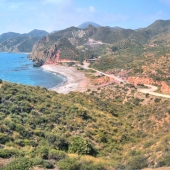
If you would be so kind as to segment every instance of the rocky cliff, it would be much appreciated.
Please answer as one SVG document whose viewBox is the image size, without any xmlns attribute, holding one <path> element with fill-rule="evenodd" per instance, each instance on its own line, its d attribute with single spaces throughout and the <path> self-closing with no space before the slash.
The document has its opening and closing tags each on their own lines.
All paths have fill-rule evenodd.
<svg viewBox="0 0 170 170">
<path fill-rule="evenodd" d="M 77 46 L 85 44 L 88 40 L 88 38 L 94 34 L 96 30 L 96 28 L 92 26 L 89 26 L 89 27 L 83 30 L 80 29 L 75 27 L 71 27 L 61 31 L 55 32 L 44 37 L 36 43 L 35 44 L 33 47 L 32 53 L 30 55 L 30 59 L 32 59 L 35 63 L 36 66 L 39 66 L 46 62 L 50 61 L 57 62 L 57 60 L 56 56 L 58 56 L 58 54 L 60 58 L 65 59 L 77 60 L 81 59 L 82 55 L 84 55 L 84 53 L 81 49 L 77 48 Z"/>
</svg>

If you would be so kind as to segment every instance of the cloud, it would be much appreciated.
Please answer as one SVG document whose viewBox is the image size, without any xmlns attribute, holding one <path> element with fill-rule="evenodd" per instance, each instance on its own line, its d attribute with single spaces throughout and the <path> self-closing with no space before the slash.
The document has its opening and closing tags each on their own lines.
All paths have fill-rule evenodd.
<svg viewBox="0 0 170 170">
<path fill-rule="evenodd" d="M 89 6 L 89 11 L 92 13 L 96 12 L 96 10 L 93 6 Z"/>
</svg>

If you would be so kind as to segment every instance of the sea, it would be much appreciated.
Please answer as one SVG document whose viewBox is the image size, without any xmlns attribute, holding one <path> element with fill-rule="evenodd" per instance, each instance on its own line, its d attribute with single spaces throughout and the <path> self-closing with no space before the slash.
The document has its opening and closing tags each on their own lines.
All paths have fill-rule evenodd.
<svg viewBox="0 0 170 170">
<path fill-rule="evenodd" d="M 28 54 L 20 53 L 9 53 L 1 52 L 0 55 L 0 79 L 2 79 L 4 81 L 12 82 L 20 84 L 35 86 L 39 86 L 44 87 L 48 89 L 62 85 L 66 80 L 67 79 L 63 76 L 62 75 L 47 71 L 44 70 L 40 67 L 33 67 L 33 62 L 28 58 Z"/>
</svg>

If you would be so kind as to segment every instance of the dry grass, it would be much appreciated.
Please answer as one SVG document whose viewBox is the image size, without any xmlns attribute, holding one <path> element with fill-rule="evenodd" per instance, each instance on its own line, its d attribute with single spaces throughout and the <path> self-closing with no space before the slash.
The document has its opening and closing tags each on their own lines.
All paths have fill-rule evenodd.
<svg viewBox="0 0 170 170">
<path fill-rule="evenodd" d="M 146 168 L 142 170 L 170 170 L 170 167 L 159 167 L 161 168 L 157 168 L 151 169 L 153 168 Z"/>
</svg>

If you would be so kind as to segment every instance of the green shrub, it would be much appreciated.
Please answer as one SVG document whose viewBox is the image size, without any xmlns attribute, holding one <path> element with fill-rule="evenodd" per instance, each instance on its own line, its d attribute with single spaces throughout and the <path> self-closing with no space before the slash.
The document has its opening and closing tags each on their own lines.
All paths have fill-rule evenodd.
<svg viewBox="0 0 170 170">
<path fill-rule="evenodd" d="M 78 161 L 74 159 L 69 158 L 67 159 L 62 160 L 57 163 L 58 167 L 62 170 L 80 170 L 80 166 L 81 167 L 79 162 Z"/>
<path fill-rule="evenodd" d="M 15 139 L 15 144 L 16 144 L 22 147 L 27 146 L 33 146 L 33 147 L 37 146 L 37 143 L 35 141 L 26 139 L 22 140 L 24 139 L 17 139 L 16 141 Z"/>
<path fill-rule="evenodd" d="M 44 159 L 48 159 L 49 154 L 48 149 L 48 148 L 44 146 L 45 147 L 41 147 L 38 151 L 40 155 L 41 158 Z"/>
<path fill-rule="evenodd" d="M 159 98 L 155 98 L 154 102 L 156 103 L 160 102 L 161 99 Z"/>
<path fill-rule="evenodd" d="M 170 166 L 170 152 L 165 158 L 158 163 L 158 166 Z"/>
<path fill-rule="evenodd" d="M 134 150 L 130 151 L 129 155 L 132 156 L 136 156 L 141 155 L 141 151 L 139 150 Z"/>
<path fill-rule="evenodd" d="M 9 158 L 15 155 L 19 155 L 19 152 L 16 150 L 2 149 L 0 149 L 0 157 L 3 158 Z"/>
<path fill-rule="evenodd" d="M 1 85 L 3 81 L 0 79 L 0 83 Z"/>
<path fill-rule="evenodd" d="M 49 169 L 54 168 L 53 164 L 52 164 L 48 161 L 44 160 L 40 158 L 34 158 L 32 161 L 34 166 L 38 166 L 42 168 L 46 168 Z"/>
<path fill-rule="evenodd" d="M 155 143 L 152 141 L 150 141 L 144 144 L 144 148 L 147 148 L 153 145 Z"/>
<path fill-rule="evenodd" d="M 81 155 L 82 154 L 91 155 L 95 154 L 93 152 L 94 150 L 91 145 L 88 141 L 81 138 L 81 137 L 77 137 L 73 139 L 72 143 L 69 147 L 69 152 L 72 153 L 76 153 Z"/>
<path fill-rule="evenodd" d="M 54 159 L 58 161 L 62 159 L 66 158 L 66 153 L 63 151 L 56 150 L 52 149 L 51 151 L 50 149 L 49 155 L 49 159 Z"/>
<path fill-rule="evenodd" d="M 132 157 L 128 162 L 126 166 L 128 170 L 139 170 L 143 168 L 147 167 L 147 161 L 146 157 L 145 157 L 141 155 L 133 157 Z"/>
<path fill-rule="evenodd" d="M 53 144 L 55 145 L 57 149 L 61 150 L 68 151 L 69 144 L 67 140 L 63 137 L 57 136 L 56 142 Z"/>
<path fill-rule="evenodd" d="M 10 141 L 10 137 L 2 133 L 0 133 L 0 144 L 5 144 L 5 143 Z"/>
<path fill-rule="evenodd" d="M 81 166 L 80 170 L 105 170 L 104 166 L 99 164 L 95 165 L 88 163 L 89 164 L 85 163 L 82 163 Z"/>
<path fill-rule="evenodd" d="M 19 158 L 15 160 L 10 163 L 6 166 L 1 169 L 2 170 L 28 170 L 33 166 L 33 162 L 27 158 Z"/>
<path fill-rule="evenodd" d="M 114 46 L 111 47 L 111 48 L 113 52 L 117 51 L 118 49 L 118 47 Z"/>
<path fill-rule="evenodd" d="M 167 110 L 168 114 L 170 114 L 170 109 Z"/>
</svg>

